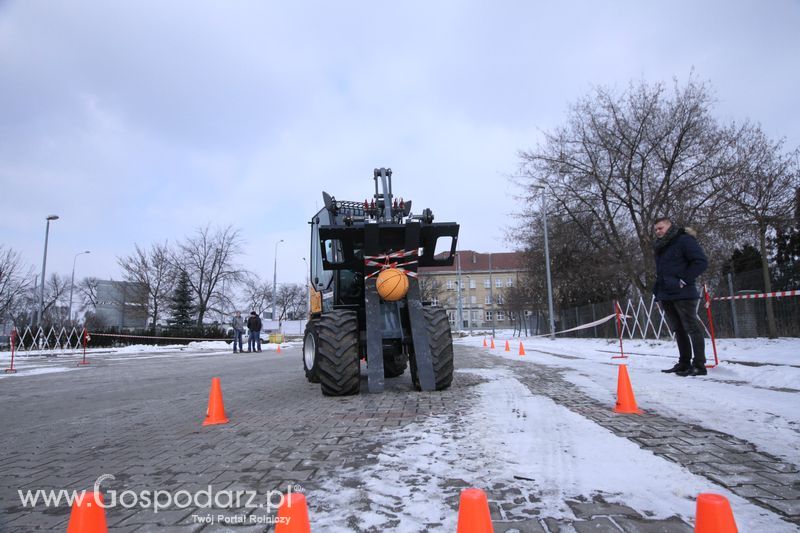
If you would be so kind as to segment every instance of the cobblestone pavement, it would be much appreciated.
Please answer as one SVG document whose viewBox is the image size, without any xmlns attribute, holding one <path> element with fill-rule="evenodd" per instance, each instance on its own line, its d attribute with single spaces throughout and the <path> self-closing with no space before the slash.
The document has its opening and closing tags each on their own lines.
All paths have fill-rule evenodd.
<svg viewBox="0 0 800 533">
<path fill-rule="evenodd" d="M 31 489 L 90 489 L 101 474 L 114 475 L 101 483 L 104 491 L 187 491 L 242 492 L 244 499 L 255 493 L 257 504 L 267 502 L 274 491 L 301 488 L 310 495 L 326 488 L 332 473 L 354 471 L 376 464 L 376 456 L 398 430 L 439 417 L 456 419 L 469 407 L 470 389 L 482 381 L 476 374 L 457 372 L 452 389 L 439 393 L 413 393 L 408 375 L 387 382 L 387 392 L 370 396 L 362 379 L 362 395 L 348 398 L 326 398 L 302 376 L 299 348 L 281 353 L 182 355 L 150 357 L 96 356 L 89 367 L 67 372 L 0 379 L 0 531 L 64 530 L 69 517 L 68 506 L 24 508 L 16 491 Z M 507 368 L 535 394 L 540 394 L 660 456 L 681 463 L 690 470 L 783 517 L 789 523 L 800 524 L 800 476 L 796 467 L 757 450 L 752 444 L 724 434 L 649 413 L 639 417 L 621 417 L 566 383 L 555 368 L 482 356 L 476 348 L 456 346 L 457 368 Z M 538 515 L 535 497 L 520 480 L 501 480 L 486 489 L 497 531 L 555 532 L 568 531 L 687 532 L 693 528 L 680 519 L 652 520 L 626 506 L 607 503 L 600 494 L 591 501 L 566 501 L 576 519 L 560 522 Z M 222 508 L 202 509 L 174 506 L 154 513 L 152 509 L 127 509 L 119 505 L 106 512 L 111 531 L 267 531 L 262 521 L 271 514 L 263 508 L 225 509 L 226 502 L 215 502 Z M 364 499 L 343 510 L 354 530 L 407 530 L 396 518 L 391 504 Z M 230 424 L 202 428 L 212 375 L 220 377 Z M 450 490 L 446 501 L 455 514 L 462 481 L 444 478 L 442 485 Z M 362 526 L 358 513 L 376 509 L 385 521 L 378 527 Z M 204 523 L 218 513 L 246 524 Z M 325 532 L 324 524 L 313 523 L 314 502 L 310 500 L 313 528 Z M 419 530 L 437 530 L 437 522 L 429 522 Z M 78 359 L 59 358 L 59 365 L 73 364 Z"/>
</svg>

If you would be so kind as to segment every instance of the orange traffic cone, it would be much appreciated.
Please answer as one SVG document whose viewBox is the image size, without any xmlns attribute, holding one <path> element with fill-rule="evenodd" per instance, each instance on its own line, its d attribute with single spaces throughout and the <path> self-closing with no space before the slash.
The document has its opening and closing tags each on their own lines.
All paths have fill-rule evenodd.
<svg viewBox="0 0 800 533">
<path fill-rule="evenodd" d="M 281 353 L 281 345 L 282 344 L 278 343 L 277 348 L 277 353 Z"/>
<path fill-rule="evenodd" d="M 618 413 L 629 414 L 640 414 L 643 412 L 638 409 L 627 371 L 627 365 L 619 365 L 617 399 L 616 405 L 614 411 Z"/>
<path fill-rule="evenodd" d="M 733 513 L 728 500 L 722 495 L 711 493 L 700 493 L 697 498 L 695 533 L 736 533 L 738 532 Z"/>
<path fill-rule="evenodd" d="M 483 347 L 487 347 L 487 343 L 485 337 L 483 340 Z"/>
<path fill-rule="evenodd" d="M 493 528 L 487 498 L 485 493 L 480 489 L 472 488 L 462 490 L 460 497 L 459 509 L 457 527 L 457 533 L 493 533 Z"/>
<path fill-rule="evenodd" d="M 305 496 L 300 493 L 291 493 L 286 497 L 277 514 L 277 524 L 275 528 L 275 533 L 311 533 L 307 504 Z"/>
<path fill-rule="evenodd" d="M 519 349 L 519 355 L 522 356 L 526 355 L 526 353 L 522 342 L 520 342 Z"/>
<path fill-rule="evenodd" d="M 203 426 L 229 423 L 229 419 L 226 417 L 223 400 L 220 381 L 220 377 L 213 377 L 212 380 L 209 400 L 206 417 L 203 423 Z"/>
<path fill-rule="evenodd" d="M 491 341 L 490 349 L 495 349 L 495 346 L 494 339 L 492 336 Z"/>
<path fill-rule="evenodd" d="M 505 351 L 508 352 L 510 351 L 510 347 L 508 339 L 505 344 Z"/>
<path fill-rule="evenodd" d="M 102 494 L 98 492 L 87 492 L 81 499 L 73 501 L 70 517 L 67 528 L 67 533 L 106 533 L 108 530 L 106 520 Z"/>
</svg>

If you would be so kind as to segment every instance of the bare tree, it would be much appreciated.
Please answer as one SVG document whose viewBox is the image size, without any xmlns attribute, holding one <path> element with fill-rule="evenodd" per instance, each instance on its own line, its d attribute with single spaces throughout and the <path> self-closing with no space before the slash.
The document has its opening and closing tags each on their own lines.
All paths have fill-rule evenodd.
<svg viewBox="0 0 800 533">
<path fill-rule="evenodd" d="M 170 260 L 170 251 L 167 243 L 159 244 L 153 244 L 148 252 L 136 245 L 134 255 L 117 257 L 117 262 L 123 270 L 125 280 L 137 284 L 147 290 L 147 315 L 151 320 L 153 331 L 157 328 L 160 312 L 167 303 L 174 284 L 173 266 Z"/>
<path fill-rule="evenodd" d="M 778 231 L 792 224 L 795 212 L 795 193 L 800 183 L 800 170 L 797 163 L 800 151 L 784 152 L 784 140 L 775 141 L 769 140 L 759 126 L 745 123 L 734 135 L 734 156 L 729 173 L 718 178 L 718 189 L 725 202 L 719 216 L 726 216 L 753 230 L 758 240 L 761 257 L 762 274 L 766 293 L 772 291 L 769 264 L 769 253 L 767 249 L 768 232 Z M 766 300 L 768 332 L 770 338 L 778 337 L 771 298 Z"/>
<path fill-rule="evenodd" d="M 279 310 L 279 322 L 284 322 L 290 314 L 295 316 L 302 314 L 307 298 L 307 293 L 303 284 L 283 284 L 278 287 L 276 302 Z"/>
<path fill-rule="evenodd" d="M 69 286 L 70 280 L 63 278 L 57 273 L 52 273 L 45 284 L 44 298 L 42 310 L 43 322 L 52 325 L 58 323 L 63 323 L 67 318 Z"/>
<path fill-rule="evenodd" d="M 245 277 L 243 284 L 245 307 L 245 311 L 255 311 L 261 316 L 265 309 L 271 305 L 272 297 L 272 283 L 266 280 L 262 280 L 256 275 L 251 273 Z"/>
<path fill-rule="evenodd" d="M 714 181 L 724 173 L 727 137 L 711 116 L 712 97 L 705 84 L 691 80 L 684 86 L 675 85 L 671 95 L 662 84 L 633 84 L 621 95 L 599 87 L 592 95 L 581 100 L 571 108 L 567 124 L 546 135 L 543 144 L 533 150 L 521 153 L 522 184 L 526 187 L 526 205 L 538 206 L 540 193 L 536 186 L 545 185 L 552 206 L 567 217 L 573 232 L 582 234 L 594 250 L 604 252 L 639 291 L 645 292 L 654 276 L 652 257 L 652 222 L 659 215 L 672 216 L 682 221 L 705 224 L 709 218 L 709 207 L 715 199 Z M 539 216 L 538 209 L 532 207 L 528 216 Z"/>
<path fill-rule="evenodd" d="M 224 284 L 236 285 L 244 280 L 246 271 L 236 263 L 236 258 L 240 253 L 242 242 L 240 231 L 230 226 L 213 231 L 207 226 L 197 230 L 195 235 L 186 239 L 179 247 L 178 253 L 172 254 L 172 261 L 177 269 L 187 273 L 191 289 L 194 295 L 198 314 L 197 325 L 202 326 L 205 315 L 210 310 L 220 311 L 219 306 L 214 307 L 215 303 L 220 304 L 228 299 L 221 287 Z"/>
<path fill-rule="evenodd" d="M 418 280 L 421 300 L 431 302 L 436 301 L 441 304 L 442 296 L 441 294 L 442 290 L 442 285 L 440 281 L 433 276 L 429 276 L 424 274 L 418 276 Z"/>
<path fill-rule="evenodd" d="M 87 277 L 80 281 L 77 287 L 83 301 L 83 307 L 85 311 L 88 308 L 95 309 L 98 301 L 97 295 L 98 279 L 95 277 Z"/>
<path fill-rule="evenodd" d="M 31 281 L 34 277 L 33 268 L 28 266 L 26 270 L 18 253 L 11 249 L 0 245 L 0 319 L 10 316 L 14 320 L 13 316 L 13 311 L 18 304 L 24 299 L 31 286 Z"/>
</svg>

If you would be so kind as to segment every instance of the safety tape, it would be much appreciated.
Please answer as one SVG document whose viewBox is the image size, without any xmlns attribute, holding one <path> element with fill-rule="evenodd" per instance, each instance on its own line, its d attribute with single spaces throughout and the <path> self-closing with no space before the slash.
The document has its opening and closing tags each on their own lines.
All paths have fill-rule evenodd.
<svg viewBox="0 0 800 533">
<path fill-rule="evenodd" d="M 92 333 L 89 335 L 104 337 L 132 338 L 145 339 L 153 339 L 176 340 L 201 341 L 228 341 L 232 338 L 193 338 L 175 337 L 153 336 L 130 335 L 120 334 Z"/>
<path fill-rule="evenodd" d="M 617 317 L 617 313 L 614 313 L 598 320 L 572 328 L 555 332 L 554 334 L 558 334 L 576 331 L 591 328 L 609 321 Z M 533 337 L 545 337 L 550 336 L 550 332 L 545 334 L 537 335 L 530 336 Z M 619 315 L 625 318 L 632 318 L 628 315 Z"/>
<path fill-rule="evenodd" d="M 750 299 L 776 298 L 790 296 L 800 296 L 800 290 L 791 290 L 787 291 L 780 291 L 767 293 L 751 294 L 740 295 L 734 296 L 714 297 L 713 300 L 727 300 Z"/>
<path fill-rule="evenodd" d="M 410 277 L 415 278 L 418 276 L 417 272 L 408 270 L 402 267 L 410 265 L 416 265 L 418 261 L 414 260 L 401 263 L 397 261 L 392 261 L 392 259 L 399 259 L 417 255 L 417 250 L 411 250 L 407 251 L 399 251 L 384 255 L 369 256 L 365 256 L 364 260 L 366 266 L 373 267 L 381 267 L 369 275 L 365 276 L 365 280 L 374 277 L 384 270 L 391 268 L 395 268 L 403 272 Z"/>
</svg>

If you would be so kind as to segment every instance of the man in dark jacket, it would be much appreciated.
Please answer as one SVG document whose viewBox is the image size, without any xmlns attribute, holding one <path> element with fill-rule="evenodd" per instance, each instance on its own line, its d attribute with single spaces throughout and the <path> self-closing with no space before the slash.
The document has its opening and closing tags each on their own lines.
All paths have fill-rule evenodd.
<svg viewBox="0 0 800 533">
<path fill-rule="evenodd" d="M 656 280 L 653 291 L 675 336 L 679 351 L 679 362 L 671 368 L 662 371 L 668 373 L 673 372 L 680 376 L 689 376 L 706 375 L 705 342 L 702 325 L 696 314 L 699 294 L 695 285 L 696 278 L 706 270 L 708 263 L 706 256 L 695 238 L 695 232 L 689 228 L 678 228 L 669 218 L 663 217 L 655 220 L 654 229 L 656 237 L 653 243 L 656 266 Z"/>
<path fill-rule="evenodd" d="M 250 315 L 247 321 L 247 326 L 249 331 L 248 342 L 248 352 L 255 351 L 262 352 L 260 334 L 262 327 L 262 321 L 255 311 L 251 311 Z"/>
</svg>

